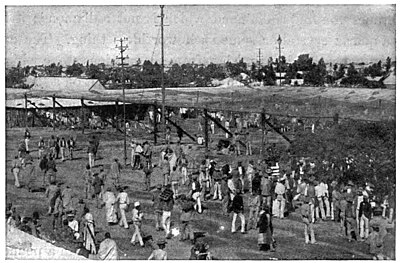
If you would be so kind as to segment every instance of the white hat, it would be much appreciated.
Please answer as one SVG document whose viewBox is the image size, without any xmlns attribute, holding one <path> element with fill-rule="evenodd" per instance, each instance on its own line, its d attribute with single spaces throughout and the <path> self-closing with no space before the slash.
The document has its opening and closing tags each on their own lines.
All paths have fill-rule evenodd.
<svg viewBox="0 0 400 263">
<path fill-rule="evenodd" d="M 137 200 L 134 204 L 134 207 L 140 206 L 140 202 L 138 201 Z"/>
</svg>

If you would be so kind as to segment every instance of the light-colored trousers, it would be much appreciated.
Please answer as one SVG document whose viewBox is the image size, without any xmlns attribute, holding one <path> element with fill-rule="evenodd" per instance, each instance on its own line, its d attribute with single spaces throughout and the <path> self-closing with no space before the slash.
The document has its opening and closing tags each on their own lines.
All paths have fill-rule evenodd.
<svg viewBox="0 0 400 263">
<path fill-rule="evenodd" d="M 134 232 L 130 242 L 133 243 L 136 241 L 136 237 L 138 240 L 140 245 L 143 246 L 144 246 L 144 243 L 142 239 L 141 232 L 141 223 L 139 222 L 135 222 L 133 223 L 134 227 Z"/>
<path fill-rule="evenodd" d="M 129 228 L 127 221 L 125 211 L 126 213 L 127 205 L 128 204 L 119 204 L 120 211 L 120 215 L 121 217 L 119 223 L 120 226 L 122 226 L 127 229 L 128 228 Z"/>
<path fill-rule="evenodd" d="M 245 217 L 243 213 L 236 213 L 234 212 L 232 221 L 232 225 L 231 232 L 236 232 L 236 221 L 238 215 L 241 220 L 241 232 L 245 232 Z"/>
<path fill-rule="evenodd" d="M 171 211 L 163 211 L 162 218 L 162 226 L 165 231 L 167 237 L 170 233 L 170 223 Z"/>
<path fill-rule="evenodd" d="M 369 220 L 365 215 L 361 215 L 360 220 L 359 218 L 360 224 L 360 237 L 363 238 L 368 238 L 369 234 Z"/>
</svg>

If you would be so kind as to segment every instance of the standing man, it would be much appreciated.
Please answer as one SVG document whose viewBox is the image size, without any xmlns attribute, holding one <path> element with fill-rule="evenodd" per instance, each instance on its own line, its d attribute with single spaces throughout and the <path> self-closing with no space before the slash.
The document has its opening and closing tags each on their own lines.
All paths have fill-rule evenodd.
<svg viewBox="0 0 400 263">
<path fill-rule="evenodd" d="M 85 188 L 85 199 L 91 198 L 92 194 L 93 175 L 91 168 L 89 164 L 87 164 L 86 167 L 84 174 Z"/>
<path fill-rule="evenodd" d="M 233 215 L 231 232 L 234 233 L 236 232 L 236 220 L 237 216 L 239 216 L 241 220 L 241 233 L 243 234 L 247 233 L 245 231 L 245 218 L 243 213 L 244 211 L 243 199 L 241 195 L 241 191 L 242 190 L 238 189 L 236 190 L 236 194 L 233 199 L 232 203 L 232 207 Z"/>
<path fill-rule="evenodd" d="M 121 192 L 117 195 L 117 200 L 115 200 L 119 203 L 120 215 L 121 217 L 119 223 L 120 226 L 126 228 L 124 229 L 128 229 L 129 228 L 126 217 L 126 211 L 130 202 L 128 195 L 126 191 L 128 187 L 127 186 L 123 187 L 120 187 L 119 191 Z"/>
<path fill-rule="evenodd" d="M 360 235 L 362 242 L 366 239 L 368 239 L 369 233 L 369 222 L 371 219 L 372 214 L 372 210 L 371 205 L 368 200 L 368 197 L 364 195 L 363 200 L 360 204 L 359 211 L 358 217 L 359 215 L 360 229 Z"/>
<path fill-rule="evenodd" d="M 166 238 L 169 239 L 172 237 L 170 231 L 170 224 L 171 214 L 174 205 L 173 192 L 171 189 L 171 184 L 167 184 L 166 187 L 160 196 L 162 209 L 163 210 L 162 219 L 162 226 L 165 231 Z"/>
<path fill-rule="evenodd" d="M 158 184 L 152 194 L 153 207 L 155 215 L 156 221 L 156 231 L 164 230 L 162 228 L 162 220 L 161 222 L 162 216 L 162 209 L 160 196 L 161 194 L 162 185 L 160 184 Z"/>
<path fill-rule="evenodd" d="M 111 187 L 107 187 L 107 188 L 103 196 L 103 202 L 105 203 L 106 215 L 106 220 L 109 226 L 117 223 L 117 218 L 115 208 L 114 206 L 116 202 L 116 198 L 114 194 L 111 190 Z"/>
<path fill-rule="evenodd" d="M 26 128 L 24 135 L 25 145 L 26 151 L 29 151 L 29 143 L 31 136 L 30 132 L 28 128 Z"/>
<path fill-rule="evenodd" d="M 144 166 L 143 171 L 145 175 L 145 191 L 150 191 L 151 183 L 151 175 L 153 171 L 153 169 L 152 165 L 145 165 L 145 168 Z"/>
<path fill-rule="evenodd" d="M 140 169 L 141 163 L 141 156 L 143 153 L 143 149 L 141 144 L 139 143 L 136 144 L 135 153 L 134 168 Z"/>
<path fill-rule="evenodd" d="M 26 154 L 23 160 L 24 167 L 25 171 L 25 181 L 27 184 L 28 191 L 31 191 L 31 185 L 35 178 L 35 168 L 33 164 L 34 161 L 33 160 L 32 156 L 31 156 L 29 151 L 26 151 Z"/>
<path fill-rule="evenodd" d="M 21 166 L 21 162 L 17 155 L 16 155 L 12 163 L 12 167 L 11 170 L 14 176 L 15 180 L 15 186 L 18 188 L 22 187 L 21 186 L 19 181 L 19 177 Z"/>
<path fill-rule="evenodd" d="M 116 157 L 111 165 L 110 171 L 111 173 L 111 177 L 114 181 L 114 183 L 119 184 L 120 175 L 121 171 L 121 164 L 120 164 L 118 159 Z"/>
<path fill-rule="evenodd" d="M 87 149 L 89 164 L 92 169 L 93 168 L 95 164 L 95 158 L 96 150 L 95 141 L 95 137 L 94 135 L 90 141 L 89 139 L 88 151 Z"/>
<path fill-rule="evenodd" d="M 48 142 L 48 146 L 50 151 L 50 155 L 49 157 L 57 158 L 56 157 L 56 146 L 57 142 L 54 135 L 52 135 Z"/>
<path fill-rule="evenodd" d="M 140 203 L 138 201 L 134 203 L 134 208 L 132 211 L 132 213 L 133 217 L 132 217 L 134 228 L 134 232 L 130 242 L 134 245 L 136 244 L 136 236 L 141 247 L 144 247 L 144 243 L 142 239 L 141 232 L 141 226 L 143 218 L 143 212 L 142 212 L 140 207 Z"/>
<path fill-rule="evenodd" d="M 135 167 L 134 163 L 135 163 L 136 156 L 135 158 L 136 154 L 136 143 L 132 137 L 132 139 L 130 144 L 131 150 L 131 167 L 133 171 Z"/>
<path fill-rule="evenodd" d="M 194 201 L 186 198 L 183 198 L 181 205 L 181 210 L 182 210 L 180 218 L 181 223 L 180 228 L 180 232 L 181 238 L 180 236 L 180 241 L 182 241 L 186 240 L 189 235 L 189 237 L 191 242 L 193 243 L 195 242 L 193 229 L 191 225 L 194 211 Z"/>
<path fill-rule="evenodd" d="M 266 173 L 263 173 L 263 177 L 261 179 L 261 188 L 262 204 L 266 203 L 266 204 L 270 209 L 272 206 L 272 193 L 271 195 L 272 189 L 272 182 L 270 178 L 270 175 Z"/>
<path fill-rule="evenodd" d="M 260 200 L 260 196 L 255 190 L 254 192 L 253 190 L 252 195 L 249 196 L 249 213 L 248 226 L 248 230 L 255 229 L 256 229 L 258 217 L 259 217 L 260 207 L 261 203 Z"/>
<path fill-rule="evenodd" d="M 100 179 L 97 173 L 94 174 L 93 187 L 94 193 L 96 200 L 96 208 L 100 209 L 101 208 L 101 204 L 102 196 L 101 196 L 104 185 L 103 181 Z"/>
<path fill-rule="evenodd" d="M 276 201 L 277 199 L 278 204 L 279 214 L 279 218 L 282 219 L 284 218 L 284 215 L 286 200 L 285 196 L 286 192 L 286 188 L 284 184 L 282 182 L 286 181 L 285 180 L 285 178 L 283 177 L 279 179 L 275 187 Z"/>
<path fill-rule="evenodd" d="M 145 141 L 143 145 L 143 156 L 144 156 L 146 161 L 146 165 L 150 167 L 151 165 L 152 167 L 152 160 L 151 162 L 152 154 L 152 148 L 149 143 L 148 141 Z"/>
<path fill-rule="evenodd" d="M 166 186 L 169 182 L 170 169 L 170 165 L 168 161 L 168 156 L 166 155 L 165 154 L 162 160 L 161 166 L 164 182 L 164 186 Z"/>
<path fill-rule="evenodd" d="M 64 137 L 62 137 L 59 142 L 60 151 L 61 155 L 62 162 L 66 161 L 65 160 L 65 155 L 67 144 L 67 143 Z"/>
<path fill-rule="evenodd" d="M 310 243 L 310 236 L 311 238 L 311 244 L 315 244 L 316 243 L 314 231 L 314 223 L 312 220 L 312 216 L 313 210 L 311 207 L 311 198 L 308 196 L 302 196 L 301 200 L 303 203 L 300 209 L 301 214 L 302 216 L 302 220 L 304 224 L 305 243 L 308 244 Z"/>
<path fill-rule="evenodd" d="M 43 138 L 41 137 L 39 138 L 38 147 L 38 159 L 41 159 L 44 153 L 45 149 L 45 143 Z"/>
<path fill-rule="evenodd" d="M 247 169 L 245 175 L 246 173 L 246 181 L 245 185 L 248 187 L 246 187 L 251 194 L 252 192 L 252 183 L 254 176 L 255 172 L 254 167 L 254 161 L 252 160 L 250 160 L 248 164 Z"/>
<path fill-rule="evenodd" d="M 72 134 L 67 142 L 67 145 L 69 153 L 69 156 L 70 160 L 73 160 L 73 154 L 75 147 L 75 143 L 76 145 L 74 138 L 73 140 Z"/>
</svg>

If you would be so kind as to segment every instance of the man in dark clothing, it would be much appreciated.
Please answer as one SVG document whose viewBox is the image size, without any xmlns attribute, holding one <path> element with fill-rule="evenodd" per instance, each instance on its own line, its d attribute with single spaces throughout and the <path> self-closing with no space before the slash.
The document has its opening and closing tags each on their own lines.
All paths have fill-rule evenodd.
<svg viewBox="0 0 400 263">
<path fill-rule="evenodd" d="M 94 193 L 96 200 L 96 206 L 99 210 L 101 207 L 101 201 L 102 197 L 101 195 L 103 188 L 104 185 L 103 180 L 100 179 L 97 173 L 95 173 L 94 176 L 93 184 Z"/>
<path fill-rule="evenodd" d="M 235 225 L 237 216 L 239 216 L 241 220 L 241 233 L 244 234 L 245 234 L 245 218 L 243 213 L 244 211 L 243 199 L 241 194 L 241 190 L 240 189 L 236 189 L 236 194 L 233 199 L 232 204 L 233 217 L 232 224 L 231 232 L 234 233 L 236 232 L 236 227 Z"/>
<path fill-rule="evenodd" d="M 162 212 L 163 210 L 162 217 L 162 226 L 165 231 L 166 237 L 169 240 L 172 236 L 170 232 L 171 215 L 172 209 L 173 211 L 174 201 L 173 196 L 174 194 L 171 188 L 171 184 L 167 184 L 166 187 L 160 196 L 161 202 Z"/>
<path fill-rule="evenodd" d="M 162 230 L 162 225 L 161 221 L 162 215 L 162 210 L 160 197 L 162 186 L 161 184 L 158 184 L 156 188 L 153 192 L 152 196 L 153 206 L 154 211 L 156 220 L 156 231 L 158 231 Z"/>
<path fill-rule="evenodd" d="M 181 223 L 180 228 L 180 232 L 181 238 L 180 236 L 180 241 L 182 241 L 186 240 L 189 235 L 189 237 L 191 242 L 194 243 L 194 234 L 193 230 L 192 225 L 191 226 L 194 210 L 195 212 L 194 205 L 194 201 L 183 196 L 182 199 L 180 206 L 181 206 L 181 214 L 180 219 Z"/>
<path fill-rule="evenodd" d="M 369 233 L 369 222 L 371 218 L 372 212 L 371 204 L 368 201 L 368 197 L 364 195 L 363 197 L 363 201 L 360 203 L 359 212 L 360 232 L 360 237 L 363 242 L 364 239 L 368 239 Z"/>
<path fill-rule="evenodd" d="M 48 160 L 46 156 L 47 155 L 43 155 L 43 158 L 41 160 L 39 164 L 39 168 L 40 168 L 43 174 L 43 185 L 46 185 L 46 178 L 47 166 Z"/>
</svg>

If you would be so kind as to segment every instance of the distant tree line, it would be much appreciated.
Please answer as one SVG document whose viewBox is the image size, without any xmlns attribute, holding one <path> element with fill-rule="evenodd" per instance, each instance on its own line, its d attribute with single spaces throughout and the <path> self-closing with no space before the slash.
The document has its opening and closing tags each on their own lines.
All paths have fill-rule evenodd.
<svg viewBox="0 0 400 263">
<path fill-rule="evenodd" d="M 364 63 L 357 64 L 365 67 L 361 70 L 357 70 L 353 62 L 349 65 L 339 64 L 330 64 L 328 69 L 324 59 L 320 58 L 317 63 L 307 54 L 302 54 L 292 63 L 288 63 L 283 55 L 274 61 L 270 57 L 266 66 L 254 63 L 249 65 L 241 59 L 237 62 L 228 61 L 222 64 L 210 63 L 206 65 L 191 63 L 180 64 L 171 62 L 165 67 L 164 82 L 166 87 L 194 86 L 198 87 L 207 86 L 213 86 L 213 80 L 222 80 L 229 77 L 246 84 L 261 82 L 265 85 L 275 85 L 278 73 L 285 73 L 281 84 L 290 84 L 292 79 L 303 78 L 303 85 L 310 86 L 333 85 L 366 87 L 371 88 L 385 88 L 382 82 L 369 80 L 365 77 L 382 77 L 388 74 L 391 66 L 391 60 L 389 56 L 383 66 L 381 61 L 366 67 Z M 30 66 L 21 67 L 21 62 L 16 67 L 6 68 L 6 87 L 29 88 L 22 83 L 27 76 L 58 76 L 83 77 L 97 79 L 104 84 L 110 84 L 109 87 L 120 88 L 116 84 L 126 81 L 131 84 L 131 88 L 148 88 L 161 87 L 161 67 L 159 63 L 146 60 L 142 63 L 139 58 L 136 63 L 122 69 L 116 66 L 114 59 L 108 67 L 105 63 L 94 64 L 87 61 L 86 65 L 75 61 L 70 65 L 64 67 L 59 63 L 51 63 L 50 65 Z"/>
</svg>

